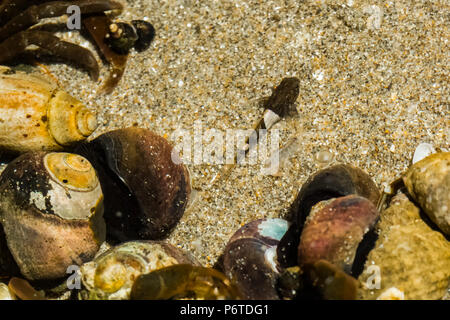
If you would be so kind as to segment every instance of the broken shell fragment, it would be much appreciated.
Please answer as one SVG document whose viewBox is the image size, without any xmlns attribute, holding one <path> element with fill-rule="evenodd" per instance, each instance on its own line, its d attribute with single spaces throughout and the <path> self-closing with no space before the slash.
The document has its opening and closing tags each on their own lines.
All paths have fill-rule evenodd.
<svg viewBox="0 0 450 320">
<path fill-rule="evenodd" d="M 362 299 L 375 299 L 381 295 L 388 289 L 394 287 L 403 292 L 406 300 L 432 300 L 441 299 L 447 291 L 450 277 L 450 244 L 440 232 L 432 230 L 420 217 L 420 210 L 404 194 L 400 193 L 393 198 L 389 208 L 383 211 L 378 224 L 379 236 L 374 248 L 368 255 L 364 271 L 358 278 L 361 285 L 357 296 Z M 378 276 L 378 281 L 374 281 Z"/>
<path fill-rule="evenodd" d="M 414 164 L 409 168 L 403 178 L 404 183 L 409 193 L 429 217 L 445 234 L 450 235 L 450 152 L 443 152 L 433 154 Z"/>
<path fill-rule="evenodd" d="M 173 229 L 183 215 L 188 202 L 191 190 L 188 169 L 182 164 L 177 164 L 172 161 L 172 147 L 167 140 L 146 129 L 130 127 L 105 133 L 88 143 L 82 144 L 74 151 L 88 158 L 97 171 L 105 197 L 105 212 L 104 216 L 107 226 L 108 236 L 113 240 L 125 241 L 136 239 L 151 240 L 163 238 Z"/>
<path fill-rule="evenodd" d="M 0 149 L 13 152 L 39 151 L 37 150 L 57 151 L 87 138 L 97 127 L 97 117 L 87 109 L 85 105 L 62 90 L 43 76 L 30 74 L 22 72 L 2 69 L 0 73 Z"/>
<path fill-rule="evenodd" d="M 302 232 L 298 252 L 299 264 L 301 268 L 307 265 L 311 265 L 320 260 L 326 260 L 350 274 L 355 273 L 354 263 L 357 250 L 365 235 L 376 223 L 378 216 L 378 212 L 374 204 L 365 198 L 355 195 L 351 195 L 343 197 L 323 201 L 315 205 L 312 209 L 308 217 Z"/>
<path fill-rule="evenodd" d="M 357 296 L 357 292 L 359 284 L 357 280 L 351 276 L 347 274 L 340 268 L 326 260 L 319 260 L 307 266 L 306 271 L 308 280 L 314 289 L 318 293 L 320 298 L 327 300 L 355 300 Z"/>
<path fill-rule="evenodd" d="M 92 261 L 81 266 L 80 270 L 82 277 L 82 283 L 84 288 L 80 293 L 80 298 L 85 299 L 106 299 L 110 300 L 125 299 L 129 299 L 132 286 L 138 276 L 158 269 L 176 264 L 189 264 L 196 265 L 198 264 L 190 255 L 171 245 L 163 242 L 153 241 L 130 241 L 114 247 L 98 256 Z"/>
<path fill-rule="evenodd" d="M 230 239 L 225 249 L 223 262 L 225 274 L 229 278 L 236 283 L 238 289 L 245 299 L 261 299 L 265 300 L 280 299 L 277 288 L 277 283 L 280 272 L 277 259 L 277 246 L 280 240 L 288 228 L 288 222 L 281 219 L 260 219 L 251 222 L 239 229 Z"/>
<path fill-rule="evenodd" d="M 93 258 L 105 238 L 105 225 L 102 217 L 103 211 L 103 197 L 100 185 L 94 169 L 87 159 L 75 154 L 63 153 L 29 152 L 17 158 L 9 164 L 0 176 L 0 217 L 8 247 L 23 276 L 30 280 L 56 279 L 65 276 L 67 267 L 71 265 L 79 265 Z"/>
</svg>

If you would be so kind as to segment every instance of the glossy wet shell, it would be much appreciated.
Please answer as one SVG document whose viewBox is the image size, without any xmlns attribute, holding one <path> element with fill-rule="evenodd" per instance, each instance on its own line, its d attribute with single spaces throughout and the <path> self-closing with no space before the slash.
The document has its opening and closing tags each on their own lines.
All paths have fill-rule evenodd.
<svg viewBox="0 0 450 320">
<path fill-rule="evenodd" d="M 312 207 L 319 202 L 325 200 L 355 194 L 366 198 L 376 205 L 380 196 L 380 193 L 376 185 L 369 175 L 359 168 L 344 164 L 339 164 L 319 171 L 313 175 L 305 182 L 291 207 L 291 214 L 293 221 L 297 223 L 301 228 Z"/>
<path fill-rule="evenodd" d="M 445 294 L 449 285 L 450 273 L 450 244 L 441 233 L 430 228 L 420 217 L 419 209 L 403 194 L 398 194 L 391 202 L 390 207 L 382 212 L 380 221 L 377 227 L 379 231 L 379 237 L 374 248 L 369 254 L 365 266 L 365 270 L 359 278 L 361 289 L 359 293 L 359 299 L 376 299 L 388 289 L 394 287 L 404 293 L 405 299 L 441 299 Z M 377 272 L 374 267 L 379 267 L 379 289 L 375 288 Z"/>
<path fill-rule="evenodd" d="M 403 178 L 404 183 L 412 197 L 419 203 L 421 207 L 430 218 L 445 234 L 450 235 L 450 152 L 433 154 L 412 165 L 407 171 Z"/>
<path fill-rule="evenodd" d="M 261 299 L 265 300 L 280 299 L 276 286 L 278 278 L 280 274 L 278 267 L 277 256 L 277 246 L 280 240 L 288 228 L 288 222 L 281 219 L 259 219 L 249 223 L 237 231 L 230 239 L 225 249 L 223 262 L 225 275 L 233 280 L 239 290 L 245 299 Z"/>
<path fill-rule="evenodd" d="M 131 299 L 142 300 L 191 299 L 200 300 L 213 300 L 236 299 L 240 298 L 238 291 L 226 276 L 220 272 L 212 268 L 182 264 L 178 264 L 159 269 L 139 276 L 134 283 L 131 293 Z"/>
<path fill-rule="evenodd" d="M 67 267 L 71 265 L 79 265 L 93 258 L 105 238 L 105 225 L 102 217 L 103 211 L 103 197 L 100 185 L 94 170 L 88 161 L 79 155 L 63 153 L 29 152 L 17 158 L 7 166 L 0 178 L 0 216 L 8 247 L 22 274 L 29 280 L 53 279 L 65 276 Z"/>
<path fill-rule="evenodd" d="M 378 212 L 374 204 L 365 198 L 354 195 L 332 199 L 325 201 L 319 203 L 313 207 L 308 217 L 301 235 L 298 257 L 300 266 L 311 265 L 322 259 L 330 262 L 341 268 L 346 272 L 351 273 L 356 254 L 358 247 L 364 236 L 374 225 L 378 217 Z"/>
<path fill-rule="evenodd" d="M 90 262 L 85 264 L 81 267 L 82 281 L 84 289 L 79 296 L 83 299 L 129 299 L 131 289 L 135 280 L 139 275 L 148 273 L 155 270 L 172 265 L 185 263 L 195 265 L 199 264 L 190 255 L 171 245 L 163 242 L 153 241 L 131 241 L 114 247 L 100 255 Z"/>
<path fill-rule="evenodd" d="M 0 149 L 15 152 L 21 152 L 43 150 L 61 150 L 65 147 L 86 139 L 97 127 L 96 117 L 79 101 L 60 89 L 46 78 L 42 76 L 13 71 L 10 69 L 0 68 Z"/>
<path fill-rule="evenodd" d="M 175 226 L 185 211 L 191 190 L 188 171 L 183 164 L 175 164 L 172 160 L 172 146 L 163 138 L 146 129 L 132 127 L 108 132 L 91 141 L 80 146 L 76 151 L 89 159 L 98 172 L 105 197 L 105 218 L 109 234 L 113 239 L 121 241 L 140 239 L 147 240 L 159 239 L 166 236 Z"/>
</svg>

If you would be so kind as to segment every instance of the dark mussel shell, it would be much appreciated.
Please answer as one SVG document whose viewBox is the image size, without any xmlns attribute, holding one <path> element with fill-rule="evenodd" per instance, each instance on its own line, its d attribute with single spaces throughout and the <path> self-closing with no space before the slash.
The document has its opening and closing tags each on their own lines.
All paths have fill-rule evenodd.
<svg viewBox="0 0 450 320">
<path fill-rule="evenodd" d="M 239 229 L 230 239 L 225 249 L 223 260 L 223 265 L 226 276 L 236 283 L 238 289 L 245 299 L 258 299 L 267 300 L 280 299 L 277 288 L 277 284 L 280 273 L 277 260 L 276 249 L 280 239 L 288 229 L 288 221 L 280 219 L 260 219 L 251 222 Z"/>
<path fill-rule="evenodd" d="M 347 164 L 339 164 L 321 170 L 309 177 L 300 190 L 290 209 L 288 220 L 293 223 L 285 236 L 281 239 L 278 251 L 284 255 L 279 254 L 281 265 L 285 267 L 296 265 L 297 261 L 297 248 L 299 243 L 299 239 L 305 222 L 313 206 L 321 201 L 345 196 L 355 194 L 367 198 L 376 206 L 380 197 L 380 193 L 375 183 L 366 172 L 360 169 Z"/>
<path fill-rule="evenodd" d="M 105 211 L 104 216 L 107 226 L 107 233 L 109 240 L 123 241 L 136 239 L 149 240 L 162 239 L 173 229 L 184 213 L 191 190 L 188 171 L 183 164 L 175 164 L 171 158 L 173 149 L 166 139 L 146 129 L 131 127 L 105 133 L 90 142 L 80 145 L 75 152 L 83 155 L 91 162 L 98 173 L 105 199 Z"/>
</svg>

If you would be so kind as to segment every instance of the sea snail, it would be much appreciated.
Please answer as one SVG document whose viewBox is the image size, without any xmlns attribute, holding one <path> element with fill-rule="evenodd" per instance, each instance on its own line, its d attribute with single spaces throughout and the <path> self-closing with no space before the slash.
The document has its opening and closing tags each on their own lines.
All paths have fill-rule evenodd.
<svg viewBox="0 0 450 320">
<path fill-rule="evenodd" d="M 61 150 L 65 147 L 87 138 L 97 128 L 97 120 L 95 115 L 88 110 L 84 104 L 59 88 L 43 76 L 13 70 L 6 67 L 0 67 L 0 149 L 12 152 L 21 153 L 28 151 L 36 151 L 40 150 L 55 151 Z"/>
<path fill-rule="evenodd" d="M 30 280 L 58 279 L 66 275 L 67 267 L 71 265 L 79 265 L 92 259 L 105 239 L 105 224 L 103 218 L 103 194 L 95 171 L 87 159 L 75 154 L 37 151 L 25 153 L 14 160 L 9 164 L 0 176 L 0 219 L 4 232 L 3 241 L 7 242 L 8 247 L 23 276 Z"/>
</svg>

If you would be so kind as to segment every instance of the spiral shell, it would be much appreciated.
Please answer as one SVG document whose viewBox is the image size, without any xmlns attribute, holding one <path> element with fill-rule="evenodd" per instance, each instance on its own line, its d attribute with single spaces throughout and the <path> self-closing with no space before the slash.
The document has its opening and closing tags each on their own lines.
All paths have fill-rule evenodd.
<svg viewBox="0 0 450 320">
<path fill-rule="evenodd" d="M 191 189 L 189 175 L 186 167 L 182 164 L 177 164 L 172 161 L 172 146 L 163 138 L 146 129 L 132 127 L 104 133 L 89 143 L 82 143 L 75 151 L 89 159 L 98 172 L 105 198 L 105 219 L 109 236 L 114 240 L 124 241 L 137 239 L 148 240 L 160 239 L 168 234 L 175 226 L 182 216 L 187 205 Z"/>
<path fill-rule="evenodd" d="M 96 117 L 79 101 L 60 89 L 44 77 L 17 71 L 1 67 L 0 72 L 0 149 L 12 152 L 20 152 L 44 150 L 51 151 L 57 151 L 76 142 L 86 139 L 97 127 Z"/>
<path fill-rule="evenodd" d="M 59 278 L 65 276 L 67 267 L 71 265 L 79 265 L 93 258 L 105 238 L 105 225 L 102 218 L 103 210 L 103 197 L 100 185 L 94 169 L 86 159 L 76 154 L 63 153 L 29 152 L 17 158 L 8 165 L 0 177 L 0 216 L 8 247 L 21 272 L 27 279 L 34 280 Z"/>
<path fill-rule="evenodd" d="M 419 210 L 405 195 L 400 193 L 392 199 L 390 207 L 382 212 L 380 220 L 377 226 L 379 230 L 379 237 L 374 248 L 369 254 L 365 265 L 365 269 L 358 279 L 362 287 L 358 294 L 361 299 L 375 299 L 381 296 L 390 288 L 395 288 L 404 293 L 405 299 L 424 300 L 433 299 L 441 299 L 445 294 L 449 285 L 450 273 L 450 244 L 441 233 L 432 229 L 421 219 Z"/>
<path fill-rule="evenodd" d="M 148 273 L 158 269 L 176 264 L 186 264 L 199 265 L 190 255 L 171 245 L 163 242 L 155 241 L 130 241 L 112 248 L 101 254 L 92 261 L 81 266 L 82 283 L 84 288 L 80 295 L 81 299 L 107 299 L 111 300 L 122 299 L 129 299 L 132 286 L 139 275 Z"/>
</svg>

